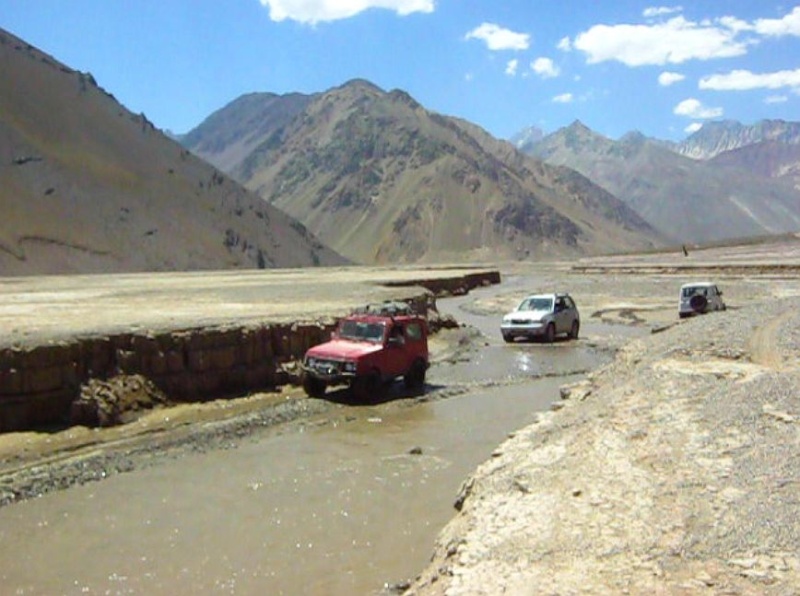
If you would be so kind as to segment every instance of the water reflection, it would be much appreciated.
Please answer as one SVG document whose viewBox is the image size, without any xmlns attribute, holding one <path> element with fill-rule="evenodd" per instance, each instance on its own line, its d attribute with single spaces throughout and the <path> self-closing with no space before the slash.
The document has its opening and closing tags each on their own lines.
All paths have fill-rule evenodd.
<svg viewBox="0 0 800 596">
<path fill-rule="evenodd" d="M 452 504 L 462 480 L 495 449 L 508 433 L 530 423 L 558 397 L 558 386 L 572 379 L 537 376 L 596 366 L 598 355 L 584 342 L 504 345 L 491 341 L 469 362 L 436 366 L 429 376 L 431 393 L 467 386 L 469 390 L 445 400 L 421 401 L 412 407 L 393 400 L 376 406 L 340 407 L 334 419 L 310 419 L 300 432 L 282 433 L 274 429 L 227 450 L 200 453 L 0 509 L 0 582 L 4 593 L 28 594 L 129 593 L 165 594 L 221 592 L 243 594 L 365 594 L 377 592 L 384 584 L 412 578 L 428 561 L 436 535 L 453 514 Z M 483 317 L 482 328 L 493 329 L 491 317 Z"/>
</svg>

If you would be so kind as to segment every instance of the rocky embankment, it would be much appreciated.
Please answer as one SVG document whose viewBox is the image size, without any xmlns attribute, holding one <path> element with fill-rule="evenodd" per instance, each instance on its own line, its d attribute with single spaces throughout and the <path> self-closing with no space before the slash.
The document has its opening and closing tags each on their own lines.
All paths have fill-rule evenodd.
<svg viewBox="0 0 800 596">
<path fill-rule="evenodd" d="M 270 292 L 270 283 L 278 287 L 281 273 L 250 279 L 252 272 L 219 281 L 233 287 L 229 297 L 219 300 L 222 290 L 211 283 L 194 294 L 180 285 L 182 280 L 142 275 L 129 280 L 123 277 L 73 278 L 72 285 L 58 286 L 64 280 L 46 280 L 19 290 L 20 284 L 10 284 L 10 290 L 0 293 L 0 433 L 66 425 L 109 426 L 124 422 L 128 413 L 166 403 L 195 402 L 278 388 L 296 380 L 291 370 L 308 348 L 329 338 L 339 316 L 368 301 L 405 300 L 415 311 L 426 314 L 433 331 L 452 322 L 439 320 L 435 296 L 461 294 L 480 286 L 500 283 L 499 271 L 451 270 L 402 273 L 341 271 L 304 274 L 283 283 L 290 289 Z M 64 315 L 84 293 L 84 315 Z M 195 300 L 198 308 L 182 313 L 180 307 Z M 31 332 L 43 322 L 47 331 Z M 59 298 L 48 304 L 42 296 Z M 118 318 L 108 315 L 121 308 Z M 275 314 L 275 305 L 284 311 L 281 315 Z M 354 295 L 341 291 L 344 284 Z"/>
<path fill-rule="evenodd" d="M 790 298 L 696 318 L 627 345 L 612 364 L 592 374 L 586 381 L 563 390 L 564 400 L 542 415 L 537 423 L 514 434 L 464 484 L 456 500 L 457 515 L 441 533 L 431 563 L 410 588 L 408 594 L 617 594 L 665 593 L 788 594 L 800 591 L 800 498 L 800 373 L 800 299 Z"/>
</svg>

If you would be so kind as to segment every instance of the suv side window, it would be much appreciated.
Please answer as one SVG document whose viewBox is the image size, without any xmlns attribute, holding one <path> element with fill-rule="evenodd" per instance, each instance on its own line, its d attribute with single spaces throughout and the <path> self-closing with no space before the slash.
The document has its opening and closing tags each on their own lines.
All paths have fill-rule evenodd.
<svg viewBox="0 0 800 596">
<path fill-rule="evenodd" d="M 568 296 L 564 298 L 564 303 L 566 308 L 569 309 L 574 309 L 575 305 L 571 297 Z"/>
</svg>

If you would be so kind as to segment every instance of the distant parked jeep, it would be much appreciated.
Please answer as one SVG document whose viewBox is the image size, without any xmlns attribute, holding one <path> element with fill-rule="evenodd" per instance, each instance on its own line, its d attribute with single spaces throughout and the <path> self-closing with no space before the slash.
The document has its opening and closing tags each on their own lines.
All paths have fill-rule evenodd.
<svg viewBox="0 0 800 596">
<path fill-rule="evenodd" d="M 305 392 L 312 397 L 323 397 L 328 386 L 348 384 L 356 398 L 364 402 L 379 395 L 386 384 L 402 376 L 407 389 L 423 390 L 429 362 L 427 321 L 424 317 L 411 313 L 406 303 L 384 303 L 376 306 L 369 306 L 341 320 L 330 341 L 311 348 L 306 352 L 302 365 L 302 381 Z"/>
<path fill-rule="evenodd" d="M 685 284 L 681 287 L 679 302 L 679 318 L 685 318 L 694 315 L 707 313 L 713 311 L 726 310 L 726 306 L 722 298 L 722 291 L 714 284 L 710 282 L 697 282 Z"/>
</svg>

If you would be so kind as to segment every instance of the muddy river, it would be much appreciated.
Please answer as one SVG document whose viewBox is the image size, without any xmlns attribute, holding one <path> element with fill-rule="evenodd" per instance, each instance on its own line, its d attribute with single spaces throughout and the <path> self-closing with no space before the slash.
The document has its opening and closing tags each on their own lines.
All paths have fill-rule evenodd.
<svg viewBox="0 0 800 596">
<path fill-rule="evenodd" d="M 334 414 L 260 432 L 221 450 L 192 454 L 83 486 L 78 486 L 0 509 L 0 582 L 3 594 L 164 594 L 187 593 L 285 594 L 372 594 L 414 577 L 428 561 L 437 532 L 454 515 L 453 502 L 462 481 L 511 432 L 530 423 L 558 397 L 558 387 L 610 359 L 610 352 L 599 349 L 603 336 L 643 334 L 642 329 L 591 324 L 585 317 L 579 342 L 504 345 L 499 335 L 497 314 L 482 315 L 469 304 L 500 290 L 490 287 L 463 297 L 440 301 L 440 309 L 481 331 L 469 356 L 434 365 L 429 373 L 425 399 L 410 404 L 404 399 L 371 406 L 344 406 Z M 511 278 L 501 286 L 504 292 L 524 287 L 525 280 Z"/>
</svg>

